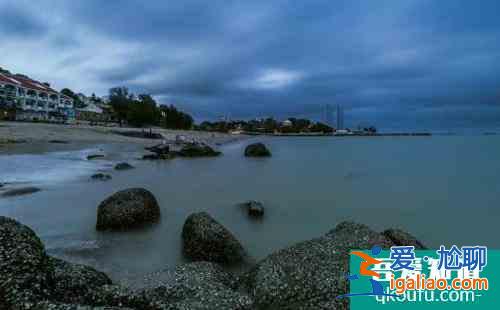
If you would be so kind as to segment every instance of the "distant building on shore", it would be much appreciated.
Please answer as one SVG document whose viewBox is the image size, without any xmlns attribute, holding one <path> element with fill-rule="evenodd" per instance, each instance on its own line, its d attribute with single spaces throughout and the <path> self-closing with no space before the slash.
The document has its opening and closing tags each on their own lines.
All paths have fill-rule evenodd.
<svg viewBox="0 0 500 310">
<path fill-rule="evenodd" d="M 93 94 L 92 96 L 87 96 L 81 93 L 80 92 L 77 96 L 79 100 L 79 105 L 75 107 L 77 121 L 98 122 L 112 122 L 116 121 L 115 119 L 114 112 L 112 106 L 108 103 L 106 99 L 102 97 L 98 97 Z"/>
<path fill-rule="evenodd" d="M 50 83 L 36 81 L 25 75 L 17 74 L 12 74 L 5 70 L 0 69 L 0 108 L 4 115 L 10 115 L 9 118 L 13 118 L 17 120 L 66 120 L 75 118 L 75 112 L 73 99 L 58 92 L 50 87 Z"/>
<path fill-rule="evenodd" d="M 332 106 L 333 105 L 327 104 L 324 107 L 324 113 L 323 117 L 325 124 L 333 128 L 334 127 L 333 120 L 333 114 L 334 112 Z"/>
<path fill-rule="evenodd" d="M 341 130 L 344 129 L 344 111 L 342 106 L 341 105 L 337 105 L 337 130 Z"/>
</svg>

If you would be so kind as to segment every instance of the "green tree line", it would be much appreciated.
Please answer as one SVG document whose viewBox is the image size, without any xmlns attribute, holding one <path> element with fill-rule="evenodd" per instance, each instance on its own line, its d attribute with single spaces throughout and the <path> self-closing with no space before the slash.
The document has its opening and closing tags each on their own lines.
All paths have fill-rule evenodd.
<svg viewBox="0 0 500 310">
<path fill-rule="evenodd" d="M 110 103 L 120 124 L 125 122 L 133 126 L 142 127 L 142 126 L 153 125 L 171 129 L 192 129 L 194 121 L 192 117 L 188 114 L 178 110 L 172 105 L 158 105 L 152 96 L 148 94 L 140 94 L 136 96 L 125 87 L 117 87 L 109 89 L 109 97 Z"/>
</svg>

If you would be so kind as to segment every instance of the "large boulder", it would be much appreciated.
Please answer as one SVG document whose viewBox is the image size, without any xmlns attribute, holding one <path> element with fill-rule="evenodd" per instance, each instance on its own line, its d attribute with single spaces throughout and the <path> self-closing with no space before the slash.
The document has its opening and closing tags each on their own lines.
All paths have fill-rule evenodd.
<svg viewBox="0 0 500 310">
<path fill-rule="evenodd" d="M 211 157 L 218 156 L 222 153 L 220 152 L 215 150 L 209 146 L 205 144 L 186 144 L 186 145 L 182 147 L 180 151 L 177 152 L 178 155 L 182 157 Z"/>
<path fill-rule="evenodd" d="M 257 308 L 268 309 L 346 309 L 349 302 L 345 299 L 336 299 L 337 295 L 345 294 L 348 290 L 348 283 L 344 276 L 349 270 L 349 251 L 353 249 L 369 249 L 376 245 L 387 248 L 393 244 L 383 236 L 371 230 L 367 226 L 350 222 L 345 222 L 340 224 L 332 231 L 322 237 L 298 243 L 288 248 L 279 251 L 270 255 L 260 262 L 241 279 L 242 286 L 250 290 L 253 299 Z"/>
<path fill-rule="evenodd" d="M 391 228 L 391 229 L 384 230 L 383 235 L 393 242 L 395 245 L 400 246 L 414 246 L 416 250 L 417 249 L 427 249 L 426 246 L 415 237 L 409 233 L 400 229 Z"/>
<path fill-rule="evenodd" d="M 104 200 L 98 207 L 96 230 L 124 230 L 140 226 L 158 221 L 160 217 L 160 209 L 156 199 L 152 193 L 142 188 L 134 188 L 123 190 L 116 193 Z"/>
<path fill-rule="evenodd" d="M 83 265 L 71 263 L 56 258 L 50 257 L 51 262 L 54 267 L 54 281 L 53 298 L 61 302 L 68 303 L 84 304 L 85 300 L 83 297 L 102 286 L 112 284 L 111 279 L 105 274 L 96 270 L 91 267 Z"/>
<path fill-rule="evenodd" d="M 29 307 L 39 301 L 47 299 L 50 295 L 52 289 L 54 270 L 50 260 L 46 254 L 44 246 L 41 241 L 29 227 L 23 225 L 12 219 L 0 216 L 0 309 L 29 309 Z"/>
<path fill-rule="evenodd" d="M 267 147 L 262 143 L 256 143 L 248 145 L 245 149 L 245 153 L 244 153 L 246 157 L 267 157 L 271 156 L 271 153 Z"/>
<path fill-rule="evenodd" d="M 244 250 L 239 241 L 234 237 L 232 233 L 214 219 L 206 212 L 201 212 L 190 215 L 186 220 L 184 224 L 182 233 L 183 245 L 183 252 L 189 258 L 196 261 L 206 261 L 230 264 L 242 262 L 246 255 Z"/>
<path fill-rule="evenodd" d="M 162 309 L 176 309 L 207 310 L 218 309 L 223 310 L 248 309 L 252 309 L 252 300 L 246 295 L 235 290 L 236 279 L 216 264 L 207 262 L 195 262 L 177 267 L 175 273 L 175 281 L 171 284 L 144 291 L 144 295 L 151 303 L 151 305 L 155 305 Z"/>
</svg>

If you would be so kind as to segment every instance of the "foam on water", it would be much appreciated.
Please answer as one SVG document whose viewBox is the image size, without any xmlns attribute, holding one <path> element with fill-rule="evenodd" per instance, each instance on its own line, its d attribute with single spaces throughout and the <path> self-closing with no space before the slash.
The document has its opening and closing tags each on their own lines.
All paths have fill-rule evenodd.
<svg viewBox="0 0 500 310">
<path fill-rule="evenodd" d="M 40 154 L 6 155 L 0 157 L 1 182 L 21 184 L 25 183 L 42 184 L 46 184 L 61 183 L 87 176 L 95 171 L 109 167 L 111 163 L 105 160 L 93 161 L 86 160 L 86 155 L 99 153 L 99 149 L 94 148 L 76 151 L 69 151 Z"/>
</svg>

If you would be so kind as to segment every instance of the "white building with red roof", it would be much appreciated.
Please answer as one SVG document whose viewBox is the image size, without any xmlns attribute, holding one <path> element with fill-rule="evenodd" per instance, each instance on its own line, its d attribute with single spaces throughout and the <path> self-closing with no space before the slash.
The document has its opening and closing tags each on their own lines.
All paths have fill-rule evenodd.
<svg viewBox="0 0 500 310">
<path fill-rule="evenodd" d="M 0 107 L 14 109 L 16 110 L 16 119 L 21 120 L 50 120 L 73 119 L 75 114 L 74 109 L 74 103 L 72 98 L 66 96 L 51 88 L 50 84 L 37 81 L 20 74 L 12 74 L 4 70 L 0 70 Z"/>
</svg>

